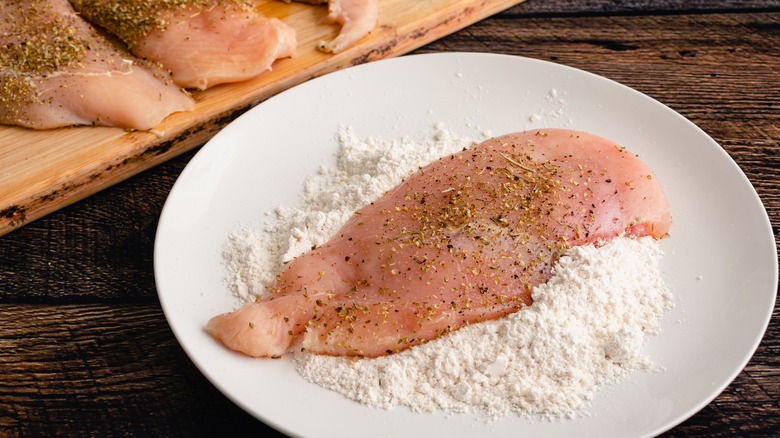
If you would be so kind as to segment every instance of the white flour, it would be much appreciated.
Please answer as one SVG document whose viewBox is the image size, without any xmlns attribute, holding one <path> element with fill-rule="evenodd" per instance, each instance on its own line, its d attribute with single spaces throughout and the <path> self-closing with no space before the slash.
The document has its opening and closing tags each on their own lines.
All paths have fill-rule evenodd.
<svg viewBox="0 0 780 438">
<path fill-rule="evenodd" d="M 491 419 L 514 414 L 554 419 L 578 416 L 600 386 L 624 379 L 633 369 L 652 369 L 652 362 L 641 353 L 645 335 L 657 332 L 660 318 L 672 304 L 672 296 L 662 278 L 659 266 L 662 254 L 658 244 L 651 238 L 636 240 L 619 238 L 599 249 L 590 246 L 575 248 L 558 261 L 553 279 L 533 291 L 533 306 L 499 320 L 471 325 L 445 337 L 388 357 L 359 360 L 298 352 L 293 355 L 299 373 L 308 380 L 370 406 L 389 408 L 401 405 L 419 411 L 475 412 Z M 274 218 L 262 230 L 246 229 L 231 235 L 225 247 L 226 278 L 233 292 L 245 301 L 263 295 L 285 262 L 314 246 L 324 244 L 354 212 L 400 182 L 420 166 L 446 154 L 456 152 L 475 143 L 467 138 L 454 138 L 438 125 L 432 137 L 421 141 L 360 140 L 348 129 L 340 130 L 337 168 L 322 168 L 320 173 L 308 179 L 300 204 L 294 207 L 278 207 Z"/>
<path fill-rule="evenodd" d="M 533 290 L 533 306 L 501 319 L 469 326 L 447 336 L 391 356 L 365 360 L 315 355 L 304 352 L 294 354 L 298 370 L 306 379 L 368 405 L 384 408 L 405 405 L 416 411 L 475 412 L 490 419 L 511 414 L 534 416 L 550 419 L 575 417 L 602 385 L 617 382 L 632 370 L 651 369 L 651 361 L 640 352 L 645 335 L 657 332 L 660 318 L 671 305 L 672 297 L 658 272 L 662 253 L 653 238 L 634 240 L 622 237 L 598 249 L 592 246 L 575 248 L 559 260 L 554 275 L 549 282 Z"/>
</svg>

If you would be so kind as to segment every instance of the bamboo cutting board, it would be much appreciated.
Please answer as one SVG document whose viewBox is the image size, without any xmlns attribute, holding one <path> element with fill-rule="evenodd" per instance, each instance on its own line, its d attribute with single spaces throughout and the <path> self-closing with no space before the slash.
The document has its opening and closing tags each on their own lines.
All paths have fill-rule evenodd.
<svg viewBox="0 0 780 438">
<path fill-rule="evenodd" d="M 320 75 L 354 65 L 403 54 L 523 1 L 513 0 L 380 0 L 379 24 L 373 32 L 351 48 L 337 55 L 321 53 L 315 48 L 320 40 L 333 38 L 338 32 L 338 26 L 323 23 L 328 7 L 269 0 L 260 0 L 257 9 L 269 17 L 277 17 L 296 30 L 298 43 L 295 57 L 276 61 L 272 70 L 248 81 L 220 86 L 193 94 L 197 103 L 194 111 L 172 114 L 151 132 L 137 131 L 129 132 L 119 128 L 79 127 L 40 131 L 0 125 L 0 231 L 1 235 L 204 143 L 220 129 L 248 108 L 283 90 Z"/>
</svg>

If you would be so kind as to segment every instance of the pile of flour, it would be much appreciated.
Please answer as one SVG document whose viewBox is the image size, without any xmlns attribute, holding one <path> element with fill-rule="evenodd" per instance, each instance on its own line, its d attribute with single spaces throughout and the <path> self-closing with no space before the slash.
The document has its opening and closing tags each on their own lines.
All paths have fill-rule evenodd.
<svg viewBox="0 0 780 438">
<path fill-rule="evenodd" d="M 390 356 L 364 360 L 296 353 L 295 358 L 298 370 L 306 379 L 368 405 L 384 408 L 405 405 L 416 411 L 474 412 L 488 419 L 514 414 L 551 419 L 570 418 L 579 414 L 601 386 L 619 381 L 635 369 L 652 369 L 652 362 L 640 352 L 645 336 L 658 330 L 660 319 L 672 303 L 672 297 L 660 274 L 659 265 L 662 255 L 657 243 L 651 238 L 636 240 L 621 237 L 600 248 L 590 246 L 574 248 L 557 262 L 554 275 L 547 283 L 534 289 L 532 306 L 500 319 L 468 326 L 447 336 Z"/>
<path fill-rule="evenodd" d="M 619 238 L 600 248 L 590 246 L 574 248 L 558 261 L 551 281 L 533 290 L 533 306 L 498 320 L 474 324 L 442 338 L 387 357 L 359 360 L 298 352 L 293 355 L 299 373 L 308 380 L 367 405 L 383 408 L 406 406 L 415 411 L 473 412 L 491 420 L 508 414 L 557 419 L 580 415 L 599 387 L 622 380 L 633 370 L 654 368 L 652 362 L 641 351 L 646 335 L 656 333 L 665 311 L 672 306 L 673 298 L 660 273 L 661 249 L 651 237 L 638 240 Z M 420 167 L 437 158 L 463 149 L 483 139 L 455 137 L 438 125 L 432 134 L 423 139 L 382 140 L 371 138 L 359 140 L 349 128 L 340 129 L 336 168 L 324 168 L 307 180 L 301 200 L 296 206 L 279 206 L 262 228 L 246 228 L 231 234 L 224 248 L 227 281 L 235 295 L 246 301 L 264 294 L 285 262 L 315 246 L 325 243 L 356 210 L 377 198 Z"/>
</svg>

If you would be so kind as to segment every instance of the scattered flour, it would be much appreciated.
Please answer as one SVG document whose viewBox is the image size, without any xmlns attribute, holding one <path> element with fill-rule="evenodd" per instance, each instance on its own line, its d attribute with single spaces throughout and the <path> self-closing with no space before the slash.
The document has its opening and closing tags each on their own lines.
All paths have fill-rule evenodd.
<svg viewBox="0 0 780 438">
<path fill-rule="evenodd" d="M 636 240 L 621 237 L 600 248 L 590 246 L 574 248 L 557 262 L 554 275 L 547 283 L 533 290 L 533 306 L 498 320 L 471 325 L 449 335 L 391 356 L 360 360 L 299 352 L 294 355 L 298 370 L 306 379 L 368 405 L 383 408 L 405 405 L 416 411 L 473 412 L 490 419 L 513 414 L 551 419 L 570 418 L 580 414 L 600 386 L 617 382 L 636 369 L 653 370 L 652 362 L 640 352 L 645 335 L 657 332 L 662 315 L 672 304 L 672 296 L 660 276 L 659 264 L 663 253 L 652 237 Z"/>
<path fill-rule="evenodd" d="M 660 274 L 661 249 L 652 238 L 636 240 L 620 238 L 598 249 L 592 246 L 574 248 L 558 261 L 551 281 L 533 290 L 533 306 L 498 320 L 471 325 L 447 336 L 391 356 L 359 360 L 298 352 L 293 355 L 298 371 L 305 379 L 367 405 L 382 408 L 406 406 L 415 411 L 473 412 L 492 420 L 509 414 L 555 419 L 579 416 L 600 386 L 620 381 L 635 369 L 653 370 L 653 364 L 641 351 L 646 335 L 656 333 L 665 311 L 672 306 L 673 299 Z M 398 184 L 423 164 L 477 143 L 472 139 L 455 137 L 438 125 L 429 139 L 401 140 L 358 139 L 349 128 L 339 130 L 337 168 L 325 168 L 307 180 L 301 202 L 295 207 L 280 206 L 263 229 L 246 228 L 231 235 L 224 248 L 226 279 L 233 292 L 244 301 L 264 294 L 285 262 L 316 245 L 324 244 L 355 211 Z"/>
</svg>

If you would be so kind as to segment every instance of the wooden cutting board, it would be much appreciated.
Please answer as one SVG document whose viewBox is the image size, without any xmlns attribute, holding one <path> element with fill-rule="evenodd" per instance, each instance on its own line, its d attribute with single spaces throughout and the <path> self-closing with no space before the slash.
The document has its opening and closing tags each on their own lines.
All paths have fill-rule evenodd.
<svg viewBox="0 0 780 438">
<path fill-rule="evenodd" d="M 0 125 L 0 236 L 12 230 L 202 144 L 228 123 L 247 109 L 283 90 L 318 76 L 354 65 L 403 54 L 523 1 L 513 0 L 380 0 L 379 24 L 373 32 L 353 47 L 337 55 L 322 53 L 315 48 L 320 40 L 333 38 L 338 33 L 338 26 L 323 23 L 328 7 L 269 0 L 259 0 L 257 9 L 268 16 L 279 18 L 296 30 L 298 42 L 297 54 L 293 58 L 278 60 L 271 70 L 249 81 L 219 86 L 193 94 L 197 104 L 193 112 L 172 114 L 151 132 L 139 131 L 129 132 L 119 128 L 79 127 L 40 131 Z"/>
</svg>

